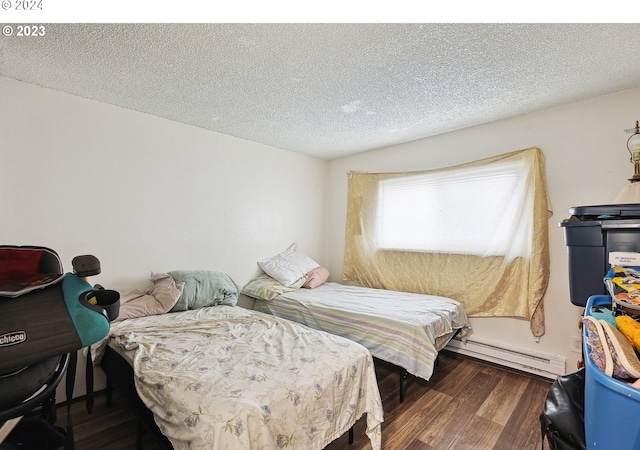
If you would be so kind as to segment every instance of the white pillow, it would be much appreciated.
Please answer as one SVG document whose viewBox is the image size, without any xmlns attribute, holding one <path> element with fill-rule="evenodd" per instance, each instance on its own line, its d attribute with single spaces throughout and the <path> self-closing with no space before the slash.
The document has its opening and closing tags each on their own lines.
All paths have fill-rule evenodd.
<svg viewBox="0 0 640 450">
<path fill-rule="evenodd" d="M 264 272 L 285 286 L 290 286 L 303 277 L 310 271 L 320 266 L 318 263 L 303 253 L 297 250 L 297 244 L 294 242 L 290 247 L 283 252 L 273 257 L 259 261 L 258 264 Z"/>
</svg>

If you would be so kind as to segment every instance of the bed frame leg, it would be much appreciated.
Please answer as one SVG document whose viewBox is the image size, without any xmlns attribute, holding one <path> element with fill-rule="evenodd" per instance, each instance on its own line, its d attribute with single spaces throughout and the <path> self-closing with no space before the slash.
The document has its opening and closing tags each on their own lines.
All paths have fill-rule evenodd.
<svg viewBox="0 0 640 450">
<path fill-rule="evenodd" d="M 138 450 L 142 450 L 143 444 L 142 440 L 144 431 L 142 423 L 139 421 L 137 421 L 136 440 L 136 449 Z"/>
<path fill-rule="evenodd" d="M 353 426 L 349 429 L 348 434 L 348 441 L 349 445 L 353 444 L 354 440 L 354 430 Z"/>
<path fill-rule="evenodd" d="M 108 377 L 107 376 L 106 385 L 106 407 L 109 408 L 112 406 L 112 399 L 113 387 L 112 380 Z"/>
<path fill-rule="evenodd" d="M 400 367 L 399 367 L 399 401 L 401 404 L 404 400 L 405 396 L 404 381 L 406 378 L 408 373 L 404 368 Z"/>
</svg>

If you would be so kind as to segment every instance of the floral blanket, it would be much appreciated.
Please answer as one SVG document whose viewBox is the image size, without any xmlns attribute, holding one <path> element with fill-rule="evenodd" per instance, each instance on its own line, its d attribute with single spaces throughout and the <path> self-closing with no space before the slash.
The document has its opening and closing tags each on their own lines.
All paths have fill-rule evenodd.
<svg viewBox="0 0 640 450">
<path fill-rule="evenodd" d="M 175 449 L 321 449 L 348 430 L 363 414 L 367 414 L 367 434 L 374 450 L 380 449 L 383 412 L 372 359 L 368 350 L 352 341 L 258 312 L 232 306 L 214 306 L 191 311 L 138 318 L 112 324 L 109 336 L 93 350 L 98 361 L 106 344 L 132 353 L 136 386 L 139 396 L 152 412 L 161 431 L 169 438 Z"/>
</svg>

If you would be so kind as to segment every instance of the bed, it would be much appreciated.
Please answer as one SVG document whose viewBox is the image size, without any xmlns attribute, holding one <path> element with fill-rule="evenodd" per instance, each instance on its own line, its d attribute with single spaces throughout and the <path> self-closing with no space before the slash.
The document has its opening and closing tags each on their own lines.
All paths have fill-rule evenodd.
<svg viewBox="0 0 640 450">
<path fill-rule="evenodd" d="M 321 449 L 349 430 L 360 417 L 366 414 L 366 432 L 374 450 L 381 448 L 382 406 L 371 355 L 365 347 L 341 337 L 318 331 L 280 318 L 237 306 L 217 305 L 186 311 L 132 318 L 112 324 L 109 336 L 92 348 L 93 360 L 104 368 L 110 384 L 114 383 L 140 412 L 142 421 L 153 419 L 152 428 L 167 448 L 266 449 L 294 448 Z"/>
<path fill-rule="evenodd" d="M 312 289 L 296 288 L 280 289 L 277 295 L 266 295 L 264 290 L 258 293 L 246 285 L 242 292 L 253 297 L 255 301 L 254 309 L 338 335 L 359 343 L 368 348 L 374 357 L 393 364 L 418 377 L 429 380 L 433 372 L 438 352 L 458 333 L 463 337 L 470 332 L 467 316 L 461 303 L 450 298 L 370 288 L 327 282 Z M 403 399 L 403 389 L 401 384 L 401 402 Z"/>
</svg>

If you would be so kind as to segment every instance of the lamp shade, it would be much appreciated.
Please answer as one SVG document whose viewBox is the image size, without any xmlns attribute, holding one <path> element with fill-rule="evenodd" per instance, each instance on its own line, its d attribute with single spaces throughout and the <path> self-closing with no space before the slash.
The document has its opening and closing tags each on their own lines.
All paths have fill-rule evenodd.
<svg viewBox="0 0 640 450">
<path fill-rule="evenodd" d="M 615 204 L 619 204 L 640 203 L 640 183 L 628 183 L 620 190 L 612 203 Z"/>
</svg>

